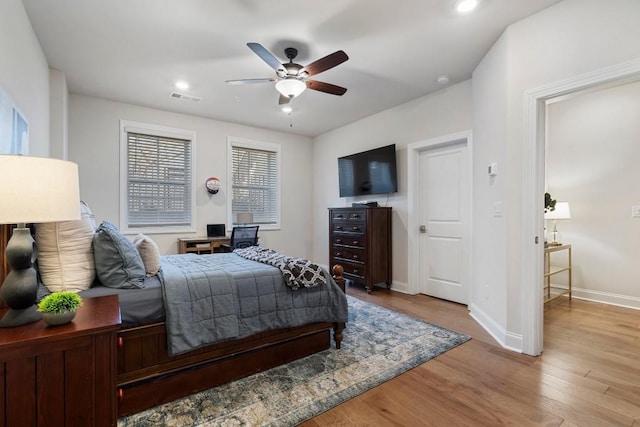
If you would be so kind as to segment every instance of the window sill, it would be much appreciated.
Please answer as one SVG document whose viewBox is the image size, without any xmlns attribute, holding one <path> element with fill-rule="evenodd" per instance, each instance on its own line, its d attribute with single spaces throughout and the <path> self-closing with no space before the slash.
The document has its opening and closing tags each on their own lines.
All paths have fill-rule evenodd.
<svg viewBox="0 0 640 427">
<path fill-rule="evenodd" d="M 128 228 L 121 228 L 121 233 L 125 235 L 135 235 L 139 233 L 148 235 L 159 234 L 174 234 L 195 233 L 198 231 L 192 227 L 150 227 Z"/>
</svg>

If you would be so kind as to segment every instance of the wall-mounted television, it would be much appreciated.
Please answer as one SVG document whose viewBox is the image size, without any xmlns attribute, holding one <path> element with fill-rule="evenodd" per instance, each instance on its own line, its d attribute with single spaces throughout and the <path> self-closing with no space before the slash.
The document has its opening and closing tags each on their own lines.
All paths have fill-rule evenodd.
<svg viewBox="0 0 640 427">
<path fill-rule="evenodd" d="M 339 187 L 340 197 L 351 197 L 364 195 L 385 194 L 397 192 L 396 157 L 396 153 L 395 144 L 390 145 L 354 154 L 338 158 L 339 182 Z"/>
</svg>

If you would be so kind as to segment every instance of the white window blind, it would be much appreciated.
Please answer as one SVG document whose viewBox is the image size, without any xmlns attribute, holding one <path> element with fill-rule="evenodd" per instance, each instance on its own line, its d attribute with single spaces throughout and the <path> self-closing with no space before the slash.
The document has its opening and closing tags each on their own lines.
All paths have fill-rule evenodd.
<svg viewBox="0 0 640 427">
<path fill-rule="evenodd" d="M 141 227 L 164 227 L 187 226 L 191 225 L 192 217 L 191 209 L 192 205 L 191 194 L 192 172 L 191 167 L 192 145 L 190 140 L 151 135 L 133 132 L 127 132 L 127 207 L 128 227 L 132 228 Z"/>
<path fill-rule="evenodd" d="M 254 224 L 278 224 L 278 195 L 279 189 L 278 174 L 278 155 L 276 151 L 239 146 L 234 144 L 232 150 L 232 220 L 235 224 L 238 212 L 252 212 Z"/>
</svg>

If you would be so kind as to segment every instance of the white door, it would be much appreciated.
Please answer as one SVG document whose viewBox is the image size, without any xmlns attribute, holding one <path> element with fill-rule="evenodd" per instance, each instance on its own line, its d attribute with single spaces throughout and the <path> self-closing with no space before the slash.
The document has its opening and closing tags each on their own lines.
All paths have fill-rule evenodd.
<svg viewBox="0 0 640 427">
<path fill-rule="evenodd" d="M 468 174 L 467 143 L 459 141 L 451 145 L 422 151 L 419 155 L 419 208 L 420 292 L 432 296 L 464 304 L 468 303 L 469 241 L 469 202 L 470 194 Z"/>
</svg>

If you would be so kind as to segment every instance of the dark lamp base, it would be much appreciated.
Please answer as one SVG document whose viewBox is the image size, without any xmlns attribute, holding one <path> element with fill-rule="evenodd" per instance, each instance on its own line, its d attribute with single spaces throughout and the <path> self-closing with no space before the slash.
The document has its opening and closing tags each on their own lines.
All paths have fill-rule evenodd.
<svg viewBox="0 0 640 427">
<path fill-rule="evenodd" d="M 0 321 L 0 327 L 13 327 L 35 322 L 42 318 L 41 314 L 37 312 L 35 304 L 37 296 L 38 285 L 36 272 L 32 267 L 33 246 L 34 242 L 30 234 L 30 230 L 23 225 L 15 228 L 5 250 L 6 259 L 12 269 L 5 279 L 0 291 L 0 299 L 10 308 Z"/>
<path fill-rule="evenodd" d="M 0 327 L 4 328 L 7 327 L 14 327 L 23 325 L 35 322 L 42 319 L 42 314 L 38 312 L 35 305 L 25 309 L 9 309 L 5 315 L 0 321 Z"/>
</svg>

